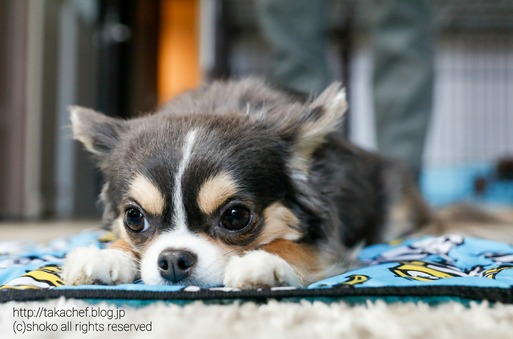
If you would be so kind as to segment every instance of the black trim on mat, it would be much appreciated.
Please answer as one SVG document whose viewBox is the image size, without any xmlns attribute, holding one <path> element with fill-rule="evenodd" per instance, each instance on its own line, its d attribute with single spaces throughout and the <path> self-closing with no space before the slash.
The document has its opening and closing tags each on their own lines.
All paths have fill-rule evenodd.
<svg viewBox="0 0 513 339">
<path fill-rule="evenodd" d="M 103 289 L 74 289 L 70 290 L 60 289 L 34 290 L 6 290 L 0 291 L 0 303 L 11 301 L 31 301 L 53 299 L 63 297 L 77 299 L 120 300 L 162 301 L 173 302 L 201 300 L 201 301 L 230 300 L 266 301 L 270 299 L 311 299 L 336 301 L 354 297 L 365 298 L 406 298 L 404 299 L 438 297 L 497 302 L 513 304 L 513 289 L 484 287 L 460 286 L 412 286 L 406 287 L 354 288 L 349 287 L 335 288 L 278 290 L 251 290 L 235 291 L 201 290 L 195 292 L 185 291 L 170 292 L 166 291 L 138 291 Z"/>
</svg>

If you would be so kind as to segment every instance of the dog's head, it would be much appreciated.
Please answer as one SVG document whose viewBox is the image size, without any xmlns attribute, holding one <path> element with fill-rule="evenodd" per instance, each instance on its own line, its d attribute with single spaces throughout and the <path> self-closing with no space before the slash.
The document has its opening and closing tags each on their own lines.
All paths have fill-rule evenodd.
<svg viewBox="0 0 513 339">
<path fill-rule="evenodd" d="M 264 105 L 251 113 L 246 104 L 240 102 L 240 109 L 222 113 L 206 111 L 176 113 L 163 110 L 152 115 L 126 121 L 108 117 L 88 109 L 77 107 L 70 109 L 74 136 L 94 155 L 106 181 L 101 196 L 105 206 L 104 218 L 117 229 L 121 237 L 130 243 L 140 259 L 142 280 L 148 284 L 191 284 L 201 286 L 214 286 L 222 284 L 224 268 L 229 257 L 270 243 L 278 239 L 299 240 L 309 236 L 304 215 L 309 213 L 298 195 L 298 187 L 308 180 L 310 162 L 315 151 L 328 135 L 335 130 L 346 108 L 345 93 L 334 84 L 316 100 L 307 104 L 287 103 Z M 226 92 L 226 96 L 237 94 Z"/>
</svg>

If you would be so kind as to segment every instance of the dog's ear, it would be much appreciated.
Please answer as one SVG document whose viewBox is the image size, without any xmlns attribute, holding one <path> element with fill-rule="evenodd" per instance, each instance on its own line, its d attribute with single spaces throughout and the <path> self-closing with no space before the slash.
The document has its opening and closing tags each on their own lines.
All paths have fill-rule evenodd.
<svg viewBox="0 0 513 339">
<path fill-rule="evenodd" d="M 80 141 L 88 151 L 101 158 L 112 150 L 118 142 L 120 133 L 126 128 L 126 121 L 106 116 L 91 109 L 75 106 L 70 107 L 70 116 L 74 138 Z"/>
<path fill-rule="evenodd" d="M 324 142 L 327 135 L 341 128 L 342 121 L 347 108 L 346 94 L 345 89 L 341 88 L 341 83 L 334 83 L 322 92 L 320 96 L 313 101 L 305 112 L 306 114 L 298 131 L 297 144 L 298 149 L 304 156 L 308 157 Z"/>
<path fill-rule="evenodd" d="M 293 155 L 290 164 L 291 168 L 307 174 L 313 153 L 325 142 L 328 135 L 338 130 L 341 130 L 341 127 L 347 107 L 346 94 L 340 83 L 333 83 L 312 102 L 304 106 L 300 109 L 290 109 L 286 111 L 287 118 L 282 120 L 283 124 L 278 128 L 281 135 L 292 142 Z"/>
</svg>

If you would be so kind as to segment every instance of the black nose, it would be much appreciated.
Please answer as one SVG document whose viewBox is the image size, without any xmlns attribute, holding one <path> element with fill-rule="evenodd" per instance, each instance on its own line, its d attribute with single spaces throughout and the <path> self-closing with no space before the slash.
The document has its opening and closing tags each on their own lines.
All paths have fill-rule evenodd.
<svg viewBox="0 0 513 339">
<path fill-rule="evenodd" d="M 197 256 L 189 251 L 181 250 L 172 250 L 168 249 L 161 252 L 158 258 L 158 266 L 160 274 L 164 279 L 171 281 L 174 283 L 176 283 L 184 279 L 189 276 L 191 271 L 193 267 L 197 261 Z"/>
</svg>

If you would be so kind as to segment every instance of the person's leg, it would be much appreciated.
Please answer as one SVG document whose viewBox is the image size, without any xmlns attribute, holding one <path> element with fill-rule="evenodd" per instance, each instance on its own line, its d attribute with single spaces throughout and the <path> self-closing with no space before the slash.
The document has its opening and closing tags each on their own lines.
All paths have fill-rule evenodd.
<svg viewBox="0 0 513 339">
<path fill-rule="evenodd" d="M 369 19 L 372 34 L 374 68 L 373 85 L 378 149 L 383 155 L 403 159 L 418 179 L 422 166 L 422 157 L 429 120 L 432 109 L 434 78 L 434 34 L 431 15 L 428 1 L 422 0 L 367 0 L 365 11 Z"/>
<path fill-rule="evenodd" d="M 331 79 L 327 59 L 329 38 L 328 34 L 329 0 L 257 0 L 257 18 L 259 26 L 264 37 L 271 46 L 271 61 L 269 78 L 274 83 L 291 91 L 306 95 L 317 95 L 330 83 Z"/>
</svg>

